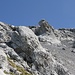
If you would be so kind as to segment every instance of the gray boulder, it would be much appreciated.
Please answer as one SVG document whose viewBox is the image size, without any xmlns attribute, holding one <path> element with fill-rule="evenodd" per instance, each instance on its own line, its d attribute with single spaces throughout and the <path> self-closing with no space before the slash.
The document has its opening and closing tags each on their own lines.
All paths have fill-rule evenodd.
<svg viewBox="0 0 75 75">
<path fill-rule="evenodd" d="M 40 26 L 37 31 L 39 34 L 42 34 L 38 36 L 40 42 L 45 42 L 51 44 L 60 44 L 61 43 L 59 39 L 58 41 L 58 38 L 55 36 L 54 29 L 53 27 L 49 25 L 47 21 L 43 20 L 42 19 L 39 23 Z"/>
<path fill-rule="evenodd" d="M 45 20 L 41 20 L 40 22 L 39 20 L 39 24 L 38 22 L 39 26 L 32 27 L 28 27 L 33 30 L 33 31 L 36 35 L 40 35 L 44 33 L 49 33 L 49 34 L 53 32 L 54 32 L 54 28 L 48 24 L 49 23 Z"/>
<path fill-rule="evenodd" d="M 32 62 L 32 58 L 34 54 L 33 55 L 34 50 L 41 50 L 39 49 L 43 50 L 43 49 L 38 40 L 38 37 L 34 34 L 32 30 L 31 31 L 28 27 L 22 26 L 20 26 L 18 27 L 16 32 L 12 32 L 12 34 L 10 34 L 11 38 L 11 42 L 12 42 L 11 46 L 15 49 L 16 52 L 22 55 L 22 52 L 24 54 L 25 52 L 25 59 L 29 61 L 31 60 Z"/>
</svg>

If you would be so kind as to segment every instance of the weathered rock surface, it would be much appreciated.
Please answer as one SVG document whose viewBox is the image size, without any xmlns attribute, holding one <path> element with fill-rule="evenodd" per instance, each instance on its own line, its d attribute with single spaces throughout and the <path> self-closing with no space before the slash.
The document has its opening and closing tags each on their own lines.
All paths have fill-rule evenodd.
<svg viewBox="0 0 75 75">
<path fill-rule="evenodd" d="M 1 69 L 0 70 L 0 75 L 6 75 Z"/>
<path fill-rule="evenodd" d="M 49 34 L 53 32 L 54 32 L 54 28 L 48 24 L 48 22 L 44 20 L 41 20 L 41 22 L 40 20 L 38 24 L 40 25 L 38 26 L 33 27 L 35 26 L 29 26 L 29 28 L 33 30 L 36 35 L 40 35 L 44 33 L 49 33 Z M 54 34 L 53 33 L 53 35 L 54 35 Z"/>
<path fill-rule="evenodd" d="M 44 42 L 46 42 L 50 44 L 60 44 L 62 42 L 59 40 L 58 39 L 55 35 L 54 32 L 54 28 L 48 24 L 48 22 L 44 20 L 42 20 L 39 22 L 39 26 L 35 27 L 30 27 L 34 32 L 37 36 L 38 34 L 39 41 Z"/>
<path fill-rule="evenodd" d="M 0 69 L 7 70 L 8 66 L 8 64 L 7 57 L 2 48 L 0 48 Z"/>
<path fill-rule="evenodd" d="M 71 64 L 72 63 L 66 60 L 68 60 L 67 55 L 66 58 L 64 57 L 62 57 L 64 53 L 62 55 L 62 51 L 66 51 L 68 47 L 73 47 L 74 45 L 74 38 L 75 36 L 72 34 L 74 34 L 74 30 L 70 29 L 72 30 L 64 29 L 66 30 L 56 30 L 48 24 L 48 22 L 44 20 L 41 20 L 39 23 L 40 26 L 34 27 L 30 27 L 31 29 L 27 28 L 29 27 L 23 26 L 15 26 L 17 27 L 10 25 L 0 22 L 0 59 L 1 57 L 0 62 L 0 69 L 1 75 L 13 75 L 11 74 L 16 75 L 72 75 L 71 73 L 73 72 L 73 74 L 74 75 L 74 70 L 73 71 L 70 69 Z M 61 50 L 61 49 L 65 49 L 66 50 L 62 50 L 61 53 L 59 53 L 59 51 L 57 50 Z M 58 51 L 55 55 L 54 52 L 54 48 L 56 53 L 56 51 Z M 70 42 L 67 44 L 66 40 Z M 69 62 L 67 66 L 66 67 L 67 62 Z M 72 67 L 74 66 L 71 67 L 73 70 L 74 68 L 72 68 Z M 60 54 L 58 56 L 58 53 Z M 59 59 L 60 57 L 61 59 L 61 60 Z M 65 58 L 66 62 L 64 60 Z M 62 60 L 63 62 L 63 63 L 61 62 Z M 67 46 L 68 44 L 69 46 Z M 73 65 L 73 62 L 72 64 Z"/>
</svg>

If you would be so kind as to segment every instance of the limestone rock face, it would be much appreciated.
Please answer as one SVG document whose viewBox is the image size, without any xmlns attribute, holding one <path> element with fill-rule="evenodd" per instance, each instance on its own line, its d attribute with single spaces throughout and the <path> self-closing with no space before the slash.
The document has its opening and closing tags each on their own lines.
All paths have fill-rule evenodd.
<svg viewBox="0 0 75 75">
<path fill-rule="evenodd" d="M 41 20 L 40 22 L 39 20 L 39 24 L 38 22 L 39 26 L 33 27 L 34 26 L 28 27 L 33 30 L 36 35 L 40 35 L 44 33 L 51 33 L 51 35 L 53 31 L 54 33 L 54 28 L 48 24 L 49 23 L 45 20 Z"/>
<path fill-rule="evenodd" d="M 74 29 L 58 29 L 60 30 L 55 30 L 55 32 L 54 32 L 57 38 L 59 38 L 59 40 L 70 40 L 74 41 L 75 36 L 74 32 L 75 34 Z"/>
<path fill-rule="evenodd" d="M 66 72 L 64 68 L 62 68 L 62 65 L 61 65 L 55 61 L 51 54 L 47 53 L 46 51 L 41 45 L 39 41 L 37 36 L 31 31 L 33 30 L 31 30 L 27 27 L 23 26 L 19 26 L 17 29 L 17 32 L 13 32 L 11 35 L 12 39 L 11 37 L 11 42 L 12 42 L 11 47 L 12 45 L 13 47 L 17 53 L 25 59 L 25 61 L 26 61 L 30 64 L 32 65 L 30 66 L 35 74 L 38 75 L 48 75 L 53 74 L 52 71 L 53 71 L 57 74 L 55 70 L 55 69 L 58 68 L 53 66 L 58 65 L 61 67 L 58 69 L 62 69 L 63 71 L 62 70 L 60 75 L 62 74 L 65 75 L 69 75 L 67 72 L 66 74 L 67 70 Z M 14 47 L 14 46 L 15 45 L 17 47 Z M 12 44 L 14 44 L 13 46 Z M 64 74 L 63 72 L 64 71 Z"/>
<path fill-rule="evenodd" d="M 24 59 L 25 59 L 30 62 L 34 61 L 32 59 L 32 58 L 34 54 L 33 55 L 34 50 L 38 51 L 39 50 L 43 50 L 43 49 L 39 41 L 38 42 L 38 37 L 32 32 L 33 31 L 28 28 L 29 27 L 22 26 L 20 26 L 18 27 L 16 32 L 11 32 L 13 33 L 9 36 L 11 36 L 11 40 L 12 44 L 11 45 L 15 50 L 15 51 L 24 57 Z"/>
<path fill-rule="evenodd" d="M 8 64 L 7 57 L 2 48 L 0 48 L 0 69 L 7 70 L 8 68 Z"/>
<path fill-rule="evenodd" d="M 49 25 L 47 21 L 46 20 L 41 20 L 39 23 L 40 27 L 39 31 L 40 29 L 39 33 L 42 34 L 47 32 L 52 33 L 50 32 L 54 31 L 53 27 Z"/>
<path fill-rule="evenodd" d="M 40 26 L 38 32 L 42 35 L 39 35 L 39 40 L 42 42 L 48 42 L 50 44 L 60 44 L 61 43 L 56 37 L 54 33 L 54 28 L 48 24 L 49 23 L 45 20 L 41 20 L 39 23 Z"/>
<path fill-rule="evenodd" d="M 15 74 L 13 75 L 17 75 L 17 71 L 19 70 L 14 70 L 16 68 L 15 64 L 16 66 L 16 62 L 18 66 L 19 64 L 22 68 L 22 65 L 25 69 L 29 69 L 29 67 L 25 61 L 22 59 L 24 58 L 22 58 L 15 52 L 13 48 L 9 47 L 12 46 L 8 43 L 11 41 L 11 38 L 9 34 L 10 33 L 14 32 L 13 29 L 15 28 L 7 24 L 0 22 L 0 34 L 1 32 L 0 39 L 0 75 L 4 75 L 9 74 L 10 75 L 10 73 Z M 13 69 L 14 71 L 12 72 L 9 70 Z M 12 61 L 16 60 L 15 61 L 15 62 Z M 12 68 L 11 69 L 11 67 L 12 67 Z M 19 74 L 18 73 L 18 75 L 19 75 Z"/>
<path fill-rule="evenodd" d="M 46 46 L 48 43 L 52 43 L 48 45 L 50 46 L 49 48 L 54 47 L 54 48 L 52 48 L 52 50 L 56 49 L 60 49 L 57 47 L 55 48 L 55 44 L 57 46 L 57 43 L 61 43 L 61 45 L 63 45 L 61 39 L 60 41 L 60 37 L 63 37 L 61 36 L 59 37 L 58 33 L 55 31 L 53 27 L 49 26 L 49 25 L 46 20 L 41 20 L 39 23 L 40 26 L 34 28 L 35 30 L 35 32 L 34 32 L 29 28 L 25 26 L 14 26 L 10 25 L 0 22 L 0 69 L 1 75 L 6 75 L 6 72 L 9 75 L 11 75 L 11 73 L 14 75 L 22 75 L 20 74 L 27 75 L 25 74 L 30 75 L 71 75 L 71 74 L 67 68 L 54 57 L 50 51 L 50 49 L 46 49 L 45 46 L 43 46 L 46 41 Z M 65 50 L 62 51 L 66 51 L 66 47 Z M 57 34 L 58 36 L 58 37 L 56 36 Z"/>
<path fill-rule="evenodd" d="M 67 68 L 66 68 L 55 60 L 51 54 L 46 52 L 38 51 L 40 52 L 36 52 L 35 54 L 36 56 L 35 57 L 35 61 L 33 63 L 32 68 L 33 70 L 37 70 L 37 75 L 70 75 Z M 59 67 L 58 68 L 58 66 L 59 66 Z"/>
<path fill-rule="evenodd" d="M 0 22 L 0 42 L 5 42 L 9 40 L 11 38 L 7 35 L 7 31 L 11 30 L 9 26 L 4 24 L 5 23 Z"/>
</svg>

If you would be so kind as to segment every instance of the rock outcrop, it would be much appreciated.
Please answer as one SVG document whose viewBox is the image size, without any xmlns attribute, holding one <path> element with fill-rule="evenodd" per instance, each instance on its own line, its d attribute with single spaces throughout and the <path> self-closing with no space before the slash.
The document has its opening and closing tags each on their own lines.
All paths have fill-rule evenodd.
<svg viewBox="0 0 75 75">
<path fill-rule="evenodd" d="M 63 38 L 60 30 L 57 30 L 57 33 L 54 28 L 49 25 L 47 21 L 43 20 L 42 19 L 39 23 L 40 26 L 34 27 L 34 29 L 33 31 L 33 27 L 29 27 L 31 28 L 24 26 L 14 26 L 10 25 L 0 22 L 0 59 L 1 57 L 0 62 L 0 69 L 1 75 L 72 75 L 66 67 L 54 57 L 55 56 L 51 54 L 50 49 L 47 49 L 43 47 L 43 43 L 47 43 L 46 44 L 50 43 L 49 45 L 51 46 L 60 45 L 61 47 L 62 43 L 62 39 L 59 39 L 61 38 L 59 37 Z M 59 34 L 58 33 L 60 33 L 60 37 Z M 63 35 L 64 36 L 65 32 Z"/>
<path fill-rule="evenodd" d="M 55 34 L 54 32 L 55 32 L 54 28 L 48 24 L 49 23 L 45 20 L 41 20 L 39 23 L 39 26 L 35 27 L 30 27 L 34 32 L 37 36 L 38 35 L 40 43 L 41 42 L 46 42 L 50 44 L 60 44 L 61 43 L 60 39 L 59 41 Z"/>
</svg>

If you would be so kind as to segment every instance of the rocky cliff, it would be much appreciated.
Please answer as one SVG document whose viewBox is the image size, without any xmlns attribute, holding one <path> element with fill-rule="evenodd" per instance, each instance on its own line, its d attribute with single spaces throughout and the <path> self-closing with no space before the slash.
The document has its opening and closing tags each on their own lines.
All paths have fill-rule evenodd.
<svg viewBox="0 0 75 75">
<path fill-rule="evenodd" d="M 75 60 L 75 48 L 75 29 L 58 29 L 58 30 L 53 28 L 53 27 L 49 25 L 47 21 L 43 20 L 41 20 L 38 26 L 28 26 L 30 27 L 22 26 L 15 26 L 3 23 L 4 22 L 0 22 L 0 75 L 75 75 L 75 64 L 74 66 Z"/>
</svg>

